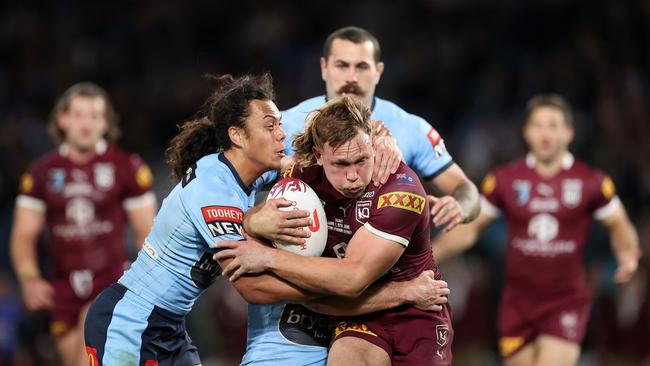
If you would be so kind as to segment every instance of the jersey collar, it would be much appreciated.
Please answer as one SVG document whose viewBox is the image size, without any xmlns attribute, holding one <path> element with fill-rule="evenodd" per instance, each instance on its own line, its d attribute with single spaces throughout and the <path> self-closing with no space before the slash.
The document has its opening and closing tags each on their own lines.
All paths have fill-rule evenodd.
<svg viewBox="0 0 650 366">
<path fill-rule="evenodd" d="M 567 153 L 563 156 L 562 161 L 562 168 L 565 170 L 569 170 L 573 165 L 575 160 L 574 156 L 570 153 Z M 533 153 L 529 152 L 526 156 L 525 160 L 527 167 L 532 168 L 534 168 L 536 161 L 535 157 Z"/>
<path fill-rule="evenodd" d="M 246 195 L 249 195 L 253 189 L 253 186 L 247 187 L 241 179 L 239 175 L 234 167 L 231 163 L 225 156 L 222 152 L 218 156 L 218 158 L 222 163 L 226 165 L 231 172 L 233 176 L 237 182 L 239 186 Z"/>
<path fill-rule="evenodd" d="M 108 145 L 105 139 L 99 139 L 95 145 L 95 151 L 97 155 L 102 155 L 106 152 Z M 70 152 L 70 148 L 69 144 L 65 143 L 63 143 L 59 146 L 58 151 L 60 155 L 66 157 L 68 156 Z"/>
</svg>

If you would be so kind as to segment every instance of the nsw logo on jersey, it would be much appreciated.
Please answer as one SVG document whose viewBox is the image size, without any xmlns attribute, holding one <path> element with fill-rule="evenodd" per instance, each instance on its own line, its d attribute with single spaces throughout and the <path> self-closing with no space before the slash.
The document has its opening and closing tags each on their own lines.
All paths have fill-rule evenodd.
<svg viewBox="0 0 650 366">
<path fill-rule="evenodd" d="M 227 234 L 233 234 L 241 236 L 243 220 L 243 212 L 240 208 L 228 206 L 207 206 L 201 208 L 202 214 L 205 222 L 209 230 L 213 237 L 217 237 Z"/>
</svg>

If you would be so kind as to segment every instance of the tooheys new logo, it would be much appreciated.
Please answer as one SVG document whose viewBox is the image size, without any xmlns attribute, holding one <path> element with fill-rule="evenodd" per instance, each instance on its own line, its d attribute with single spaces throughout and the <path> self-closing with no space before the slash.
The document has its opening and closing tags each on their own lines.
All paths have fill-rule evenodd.
<svg viewBox="0 0 650 366">
<path fill-rule="evenodd" d="M 216 237 L 228 234 L 233 234 L 241 236 L 243 220 L 243 211 L 237 207 L 223 206 L 209 206 L 201 208 L 202 214 L 208 228 L 213 237 Z"/>
</svg>

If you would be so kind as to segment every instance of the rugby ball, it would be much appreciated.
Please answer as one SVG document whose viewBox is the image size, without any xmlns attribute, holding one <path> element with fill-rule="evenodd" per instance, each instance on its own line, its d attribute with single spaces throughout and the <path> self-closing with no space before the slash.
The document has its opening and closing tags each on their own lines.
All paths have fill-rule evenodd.
<svg viewBox="0 0 650 366">
<path fill-rule="evenodd" d="M 282 179 L 275 184 L 270 191 L 267 199 L 274 199 L 283 198 L 293 202 L 292 206 L 280 208 L 284 210 L 305 210 L 311 212 L 310 217 L 312 221 L 312 225 L 304 228 L 311 232 L 311 236 L 307 238 L 305 244 L 301 245 L 290 244 L 279 242 L 273 242 L 273 246 L 304 256 L 320 256 L 323 252 L 325 248 L 327 240 L 327 221 L 324 209 L 321 201 L 312 188 L 303 181 L 296 178 L 287 177 Z"/>
</svg>

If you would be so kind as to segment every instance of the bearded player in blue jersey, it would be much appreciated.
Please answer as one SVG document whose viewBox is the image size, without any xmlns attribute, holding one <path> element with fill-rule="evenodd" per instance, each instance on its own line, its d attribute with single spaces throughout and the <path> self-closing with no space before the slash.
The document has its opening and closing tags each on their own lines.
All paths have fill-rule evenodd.
<svg viewBox="0 0 650 366">
<path fill-rule="evenodd" d="M 90 307 L 85 325 L 85 341 L 90 365 L 200 365 L 199 353 L 186 332 L 185 317 L 198 297 L 221 273 L 221 266 L 212 259 L 216 243 L 223 240 L 243 240 L 244 215 L 254 204 L 256 192 L 264 185 L 274 181 L 283 162 L 290 163 L 284 156 L 284 132 L 280 126 L 280 113 L 275 105 L 271 77 L 267 74 L 260 76 L 246 76 L 235 79 L 227 75 L 218 79 L 219 86 L 206 103 L 206 110 L 197 119 L 183 124 L 179 133 L 171 142 L 167 152 L 174 178 L 179 182 L 164 201 L 137 259 L 118 281 L 99 295 Z M 406 283 L 390 283 L 369 293 L 365 313 L 405 303 L 434 309 L 447 300 L 435 294 L 448 294 L 448 289 L 434 288 L 434 277 L 425 275 Z M 291 202 L 280 199 L 268 201 L 251 215 L 263 217 L 256 221 L 255 231 L 268 238 L 301 244 L 307 234 L 302 228 L 310 224 L 307 211 L 279 211 L 278 207 L 289 206 Z M 263 302 L 290 301 L 313 298 L 311 294 L 305 292 L 273 275 L 243 277 L 234 284 L 248 301 Z"/>
</svg>

